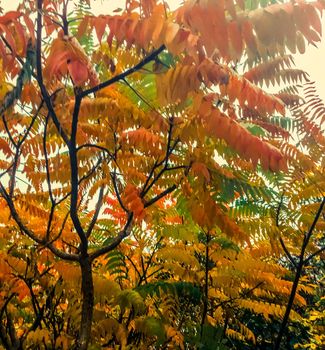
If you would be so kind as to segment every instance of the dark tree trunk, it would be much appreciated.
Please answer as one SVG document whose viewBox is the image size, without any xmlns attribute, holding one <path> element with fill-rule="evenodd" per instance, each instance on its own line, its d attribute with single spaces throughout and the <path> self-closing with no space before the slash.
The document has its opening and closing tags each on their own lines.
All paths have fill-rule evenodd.
<svg viewBox="0 0 325 350">
<path fill-rule="evenodd" d="M 77 350 L 87 350 L 88 346 L 90 340 L 93 315 L 94 299 L 94 289 L 91 262 L 87 256 L 80 261 L 81 272 L 82 284 L 81 288 L 82 294 L 82 308 L 80 329 L 79 338 L 77 344 Z"/>
</svg>

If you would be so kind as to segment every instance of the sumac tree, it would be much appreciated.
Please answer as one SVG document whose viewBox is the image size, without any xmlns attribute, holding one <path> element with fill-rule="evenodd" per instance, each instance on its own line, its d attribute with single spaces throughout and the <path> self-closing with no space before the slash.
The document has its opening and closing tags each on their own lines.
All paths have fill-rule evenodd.
<svg viewBox="0 0 325 350">
<path fill-rule="evenodd" d="M 305 51 L 305 45 L 318 43 L 321 33 L 320 17 L 325 2 L 214 0 L 186 1 L 172 12 L 166 3 L 154 0 L 126 1 L 125 7 L 109 15 L 93 16 L 90 1 L 48 0 L 21 1 L 17 10 L 3 13 L 0 17 L 1 68 L 0 73 L 0 249 L 0 338 L 2 349 L 14 349 L 189 348 L 219 349 L 242 348 L 287 348 L 295 345 L 287 334 L 288 321 L 302 330 L 295 342 L 307 347 L 322 341 L 306 311 L 308 303 L 312 305 L 316 287 L 310 267 L 323 252 L 324 218 L 324 107 L 306 73 L 294 67 L 292 54 Z M 278 87 L 279 93 L 269 94 L 262 85 Z M 299 81 L 305 90 L 296 87 Z"/>
</svg>

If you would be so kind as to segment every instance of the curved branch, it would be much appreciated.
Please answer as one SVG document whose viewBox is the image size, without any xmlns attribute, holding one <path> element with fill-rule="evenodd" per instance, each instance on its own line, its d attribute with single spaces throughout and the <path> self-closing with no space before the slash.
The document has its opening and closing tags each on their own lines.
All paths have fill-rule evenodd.
<svg viewBox="0 0 325 350">
<path fill-rule="evenodd" d="M 94 227 L 97 221 L 103 202 L 104 190 L 104 186 L 101 186 L 98 197 L 98 200 L 96 205 L 95 212 L 92 219 L 86 232 L 86 237 L 88 238 L 91 234 Z"/>
<path fill-rule="evenodd" d="M 178 186 L 174 184 L 162 192 L 158 195 L 154 197 L 148 201 L 144 204 L 144 208 L 146 208 L 153 204 L 168 194 L 174 191 L 177 187 Z"/>
<path fill-rule="evenodd" d="M 87 179 L 93 175 L 96 170 L 100 165 L 103 159 L 101 158 L 99 158 L 97 162 L 88 173 L 84 175 L 79 179 L 78 184 L 80 185 L 82 181 L 86 180 Z M 56 202 L 56 205 L 58 205 L 62 203 L 64 201 L 71 195 L 71 191 L 69 192 Z"/>
<path fill-rule="evenodd" d="M 84 144 L 83 144 L 77 147 L 76 150 L 77 152 L 84 148 L 94 148 L 102 151 L 106 153 L 110 156 L 111 159 L 114 159 L 114 157 L 112 153 L 105 147 L 99 145 L 88 143 Z"/>
<path fill-rule="evenodd" d="M 104 88 L 109 86 L 120 80 L 123 80 L 128 76 L 138 71 L 144 66 L 148 63 L 155 59 L 165 48 L 164 44 L 161 47 L 157 49 L 152 52 L 135 66 L 118 75 L 117 75 L 110 79 L 96 86 L 83 91 L 78 95 L 82 98 L 89 95 L 89 94 L 97 92 Z"/>
<path fill-rule="evenodd" d="M 286 255 L 294 267 L 297 268 L 297 265 L 292 256 L 288 250 L 281 236 L 280 239 L 279 237 L 280 243 Z"/>
<path fill-rule="evenodd" d="M 116 173 L 115 171 L 112 175 L 111 173 L 111 177 L 114 189 L 117 199 L 122 209 L 127 213 L 129 213 L 129 211 L 125 206 L 122 200 L 118 189 L 116 177 Z"/>
<path fill-rule="evenodd" d="M 71 136 L 70 141 L 68 146 L 69 150 L 70 161 L 71 177 L 71 188 L 70 211 L 70 216 L 81 242 L 81 251 L 83 255 L 87 255 L 88 244 L 88 240 L 85 233 L 80 221 L 78 214 L 78 207 L 79 185 L 78 162 L 77 155 L 76 138 L 78 126 L 78 122 L 79 114 L 81 103 L 81 98 L 76 96 L 72 119 L 71 126 Z"/>
<path fill-rule="evenodd" d="M 104 254 L 105 254 L 116 248 L 121 242 L 124 238 L 128 236 L 131 232 L 133 217 L 133 213 L 128 214 L 128 218 L 127 222 L 124 227 L 113 240 L 110 244 L 93 252 L 89 256 L 90 261 L 92 261 Z"/>
<path fill-rule="evenodd" d="M 37 27 L 36 50 L 36 71 L 37 81 L 40 88 L 43 99 L 46 105 L 50 115 L 60 135 L 66 144 L 69 145 L 70 141 L 67 135 L 62 128 L 61 124 L 57 116 L 53 106 L 51 97 L 48 92 L 44 84 L 42 70 L 41 48 L 42 36 L 42 12 L 43 0 L 37 0 Z"/>
<path fill-rule="evenodd" d="M 325 203 L 325 197 L 323 197 L 322 201 L 308 232 L 304 237 L 303 243 L 301 249 L 299 260 L 296 271 L 294 280 L 288 302 L 286 309 L 276 341 L 275 340 L 274 350 L 280 350 L 281 343 L 293 305 L 298 286 L 301 275 L 305 262 L 304 255 L 310 239 L 313 233 L 315 227 L 320 217 L 324 207 Z"/>
<path fill-rule="evenodd" d="M 38 238 L 23 222 L 20 217 L 16 210 L 16 209 L 12 200 L 3 186 L 0 182 L 0 193 L 5 199 L 10 210 L 11 215 L 14 220 L 18 226 L 21 230 L 23 232 L 30 238 L 37 243 L 46 247 L 55 255 L 65 260 L 74 261 L 79 261 L 79 255 L 66 253 L 58 249 L 51 243 L 46 240 Z"/>
</svg>

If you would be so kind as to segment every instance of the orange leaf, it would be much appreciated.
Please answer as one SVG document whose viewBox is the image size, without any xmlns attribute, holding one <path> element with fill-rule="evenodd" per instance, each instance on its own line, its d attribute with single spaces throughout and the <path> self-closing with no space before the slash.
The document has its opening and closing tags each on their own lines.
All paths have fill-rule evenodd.
<svg viewBox="0 0 325 350">
<path fill-rule="evenodd" d="M 8 29 L 5 25 L 0 22 L 0 29 L 6 33 L 6 35 L 5 37 L 14 53 L 16 52 L 16 44 L 12 33 L 10 29 Z"/>
<path fill-rule="evenodd" d="M 240 79 L 237 75 L 232 75 L 229 80 L 229 83 L 227 87 L 227 91 L 228 97 L 231 102 L 233 101 L 240 96 L 241 91 L 242 89 L 242 85 Z"/>
<path fill-rule="evenodd" d="M 229 13 L 234 20 L 237 17 L 236 10 L 234 2 L 234 0 L 225 0 L 225 8 Z M 237 2 L 238 4 L 238 1 Z"/>
<path fill-rule="evenodd" d="M 248 21 L 244 21 L 242 25 L 242 32 L 243 38 L 246 43 L 247 46 L 254 54 L 257 53 L 257 46 L 255 38 L 253 32 L 253 28 L 252 24 Z"/>
<path fill-rule="evenodd" d="M 194 162 L 191 168 L 193 172 L 197 175 L 203 175 L 207 182 L 210 182 L 210 175 L 209 171 L 206 166 L 206 165 L 200 162 Z"/>
<path fill-rule="evenodd" d="M 24 17 L 24 21 L 27 27 L 31 37 L 32 41 L 32 43 L 35 43 L 35 30 L 33 22 L 27 15 L 22 16 Z"/>
<path fill-rule="evenodd" d="M 19 40 L 20 51 L 21 55 L 25 55 L 25 53 L 27 46 L 26 36 L 24 28 L 22 24 L 15 20 L 14 25 L 17 34 L 18 42 Z"/>
<path fill-rule="evenodd" d="M 236 53 L 238 58 L 240 58 L 241 55 L 243 50 L 243 43 L 241 33 L 237 22 L 233 21 L 228 24 L 228 28 L 229 38 L 232 46 Z"/>
<path fill-rule="evenodd" d="M 174 23 L 169 23 L 167 26 L 165 34 L 165 42 L 167 49 L 171 45 L 180 28 L 178 24 Z"/>
<path fill-rule="evenodd" d="M 0 16 L 0 23 L 6 25 L 10 22 L 11 22 L 18 19 L 22 14 L 18 11 L 8 11 L 4 16 Z"/>
<path fill-rule="evenodd" d="M 106 26 L 107 22 L 105 18 L 100 16 L 94 21 L 94 24 L 97 37 L 99 42 L 101 42 L 102 37 L 105 31 Z"/>
</svg>

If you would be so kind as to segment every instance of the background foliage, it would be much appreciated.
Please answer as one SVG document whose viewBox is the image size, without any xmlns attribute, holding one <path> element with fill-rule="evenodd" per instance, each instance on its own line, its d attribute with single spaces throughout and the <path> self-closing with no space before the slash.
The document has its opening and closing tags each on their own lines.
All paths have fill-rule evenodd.
<svg viewBox="0 0 325 350">
<path fill-rule="evenodd" d="M 0 111 L 1 115 L 0 132 L 0 347 L 4 349 L 292 349 L 320 349 L 324 341 L 324 216 L 325 108 L 307 74 L 294 66 L 293 54 L 305 52 L 305 45 L 318 43 L 321 35 L 320 16 L 324 8 L 324 1 L 302 2 L 224 0 L 186 1 L 176 11 L 170 11 L 166 3 L 153 0 L 129 1 L 112 15 L 93 16 L 90 1 L 23 1 L 18 9 L 0 15 Z"/>
</svg>

